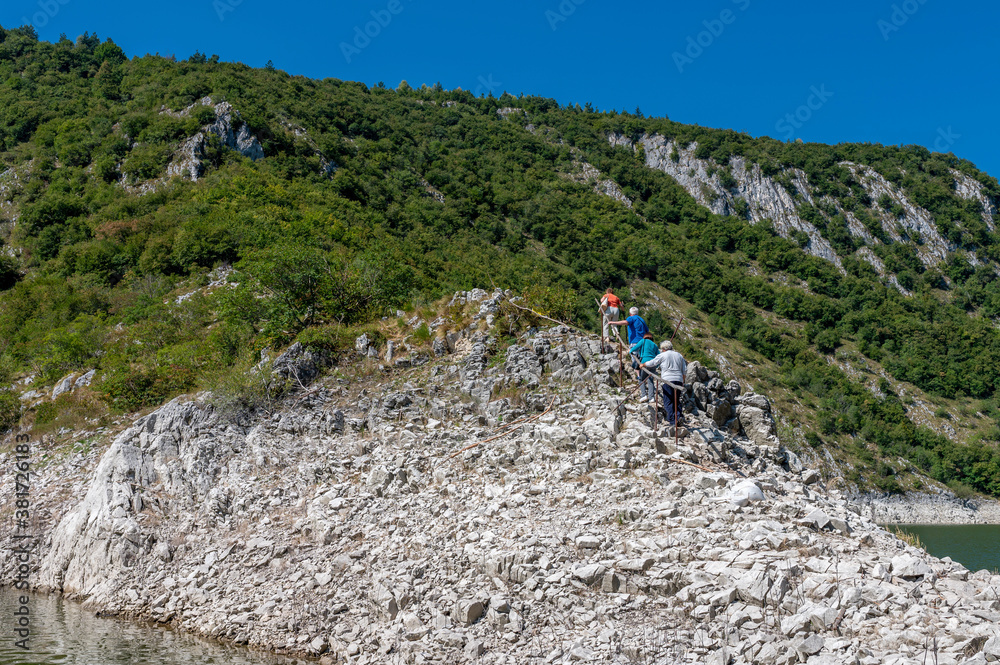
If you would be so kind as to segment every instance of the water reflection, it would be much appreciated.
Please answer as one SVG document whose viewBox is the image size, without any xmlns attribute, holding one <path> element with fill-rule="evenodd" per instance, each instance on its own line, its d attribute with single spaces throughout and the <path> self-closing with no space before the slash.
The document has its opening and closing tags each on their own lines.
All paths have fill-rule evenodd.
<svg viewBox="0 0 1000 665">
<path fill-rule="evenodd" d="M 27 651 L 15 644 L 21 638 L 14 632 L 18 627 L 15 612 L 20 607 L 19 598 L 23 593 L 7 588 L 0 590 L 0 665 L 58 664 L 101 665 L 159 664 L 166 665 L 201 665 L 214 663 L 229 665 L 305 665 L 307 661 L 282 657 L 204 640 L 182 633 L 110 618 L 99 618 L 76 603 L 65 601 L 56 596 L 31 595 L 28 606 L 30 614 L 30 634 Z"/>
<path fill-rule="evenodd" d="M 909 524 L 907 525 L 890 525 L 900 530 L 917 536 L 925 550 L 939 558 L 947 556 L 973 571 L 984 569 L 995 572 L 1000 566 L 1000 525 L 923 525 Z"/>
</svg>

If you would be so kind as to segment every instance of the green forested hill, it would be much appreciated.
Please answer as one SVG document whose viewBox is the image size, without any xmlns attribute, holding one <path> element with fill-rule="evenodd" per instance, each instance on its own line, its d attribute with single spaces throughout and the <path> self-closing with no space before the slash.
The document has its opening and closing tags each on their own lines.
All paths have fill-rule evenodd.
<svg viewBox="0 0 1000 665">
<path fill-rule="evenodd" d="M 594 327 L 593 296 L 606 286 L 653 280 L 698 307 L 713 332 L 743 343 L 776 364 L 783 385 L 817 405 L 801 422 L 812 446 L 842 449 L 877 488 L 898 489 L 889 460 L 900 457 L 936 479 L 1000 495 L 996 391 L 1000 388 L 1000 289 L 995 221 L 1000 185 L 967 161 L 914 146 L 791 144 L 624 113 L 601 113 L 539 97 L 477 98 L 465 91 L 313 80 L 195 55 L 182 63 L 152 55 L 129 60 L 115 44 L 88 35 L 52 44 L 38 41 L 28 28 L 0 32 L 0 383 L 33 374 L 42 385 L 77 370 L 97 368 L 96 392 L 107 409 L 148 407 L 181 392 L 215 384 L 255 360 L 263 347 L 279 348 L 295 339 L 336 350 L 361 327 L 401 307 L 419 305 L 456 290 L 496 285 L 521 291 L 552 313 Z M 888 382 L 873 392 L 826 361 L 843 344 L 929 394 L 959 400 L 992 423 L 971 440 L 953 441 L 915 424 Z M 779 190 L 788 194 L 793 225 L 769 221 L 762 211 Z M 18 400 L 10 390 L 0 396 L 0 427 L 15 423 Z M 231 287 L 203 289 L 219 266 L 231 266 Z M 39 426 L 52 421 L 55 409 L 40 403 L 25 415 Z M 656 168 L 650 136 L 672 145 L 662 168 Z M 588 170 L 620 194 L 618 199 L 600 194 Z"/>
</svg>

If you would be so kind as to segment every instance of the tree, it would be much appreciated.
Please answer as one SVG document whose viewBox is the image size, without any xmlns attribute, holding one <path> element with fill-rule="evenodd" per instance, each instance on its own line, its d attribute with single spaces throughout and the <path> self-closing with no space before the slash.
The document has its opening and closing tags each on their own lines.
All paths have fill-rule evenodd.
<svg viewBox="0 0 1000 665">
<path fill-rule="evenodd" d="M 97 46 L 94 50 L 95 59 L 99 62 L 110 62 L 113 64 L 119 64 L 128 59 L 123 50 L 109 38 L 105 42 Z"/>
<path fill-rule="evenodd" d="M 98 93 L 107 100 L 117 100 L 120 95 L 120 86 L 123 78 L 121 69 L 110 60 L 105 59 L 102 63 L 96 76 Z"/>
</svg>

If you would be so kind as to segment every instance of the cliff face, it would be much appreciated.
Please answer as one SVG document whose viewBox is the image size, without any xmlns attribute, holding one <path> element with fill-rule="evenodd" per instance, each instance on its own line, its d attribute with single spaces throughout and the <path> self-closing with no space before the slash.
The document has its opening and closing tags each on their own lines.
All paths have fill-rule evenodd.
<svg viewBox="0 0 1000 665">
<path fill-rule="evenodd" d="M 859 220 L 853 211 L 844 209 L 838 201 L 830 197 L 817 195 L 803 171 L 795 168 L 784 168 L 781 180 L 792 185 L 791 191 L 777 179 L 765 175 L 758 164 L 747 164 L 743 157 L 733 156 L 725 166 L 695 156 L 698 145 L 695 141 L 685 147 L 660 135 L 643 135 L 637 143 L 622 135 L 612 134 L 607 138 L 612 145 L 643 151 L 646 166 L 669 174 L 701 204 L 716 214 L 741 216 L 753 223 L 769 220 L 780 235 L 789 239 L 798 231 L 809 237 L 804 249 L 841 267 L 841 258 L 819 229 L 801 216 L 800 206 L 820 204 L 845 218 L 850 234 L 863 245 L 856 253 L 857 257 L 869 263 L 881 274 L 885 275 L 885 267 L 869 248 L 883 243 L 882 236 L 892 242 L 912 242 L 916 244 L 918 257 L 925 266 L 935 266 L 960 247 L 940 235 L 931 212 L 912 203 L 903 191 L 869 166 L 847 162 L 841 162 L 863 187 L 871 202 L 866 212 L 877 221 L 881 232 L 877 236 Z M 991 231 L 995 229 L 996 207 L 979 182 L 962 173 L 952 170 L 955 191 L 960 197 L 980 203 L 984 222 Z M 971 265 L 979 264 L 975 252 L 966 252 Z M 818 213 L 829 221 L 831 215 L 821 208 Z"/>
<path fill-rule="evenodd" d="M 778 443 L 770 400 L 691 362 L 683 399 L 687 427 L 677 432 L 651 422 L 652 413 L 616 387 L 620 370 L 617 353 L 602 354 L 598 340 L 561 327 L 529 333 L 504 350 L 498 346 L 499 298 L 480 291 L 462 294 L 452 302 L 477 313 L 472 324 L 434 344 L 434 358 L 399 345 L 378 351 L 379 370 L 366 340 L 333 377 L 294 392 L 275 412 L 242 426 L 225 421 L 207 395 L 173 401 L 122 430 L 107 447 L 51 461 L 33 483 L 42 537 L 32 584 L 87 599 L 93 607 L 238 642 L 322 656 L 329 662 L 506 662 L 540 658 L 619 663 L 666 656 L 672 661 L 766 663 L 802 657 L 841 663 L 878 662 L 921 648 L 928 626 L 938 627 L 941 657 L 953 658 L 999 634 L 991 607 L 1000 578 L 929 557 L 882 530 L 823 477 Z M 274 363 L 291 372 L 310 359 L 296 351 Z M 14 577 L 11 560 L 4 560 L 3 580 Z"/>
<path fill-rule="evenodd" d="M 189 115 L 196 106 L 207 106 L 213 108 L 215 115 L 214 121 L 203 127 L 201 131 L 184 141 L 176 152 L 172 161 L 167 168 L 167 177 L 178 175 L 196 181 L 201 177 L 204 171 L 203 161 L 207 142 L 210 136 L 216 136 L 222 146 L 229 148 L 254 161 L 264 158 L 264 151 L 259 141 L 250 131 L 238 112 L 227 102 L 213 104 L 211 98 L 206 97 L 197 104 L 191 106 L 176 114 L 180 116 Z"/>
</svg>

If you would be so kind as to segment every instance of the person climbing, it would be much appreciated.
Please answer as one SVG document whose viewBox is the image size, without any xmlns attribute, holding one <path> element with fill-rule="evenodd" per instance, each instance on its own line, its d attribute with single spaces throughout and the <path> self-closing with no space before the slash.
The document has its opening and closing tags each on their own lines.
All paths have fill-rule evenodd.
<svg viewBox="0 0 1000 665">
<path fill-rule="evenodd" d="M 643 339 L 644 335 L 650 331 L 645 320 L 639 314 L 638 308 L 632 307 L 629 311 L 630 316 L 624 320 L 609 322 L 609 325 L 628 325 L 628 341 L 630 345 L 634 345 Z"/>
<path fill-rule="evenodd" d="M 664 340 L 659 344 L 660 353 L 653 359 L 639 366 L 645 369 L 654 369 L 659 368 L 661 380 L 663 384 L 664 405 L 668 424 L 673 425 L 679 424 L 683 419 L 679 411 L 679 404 L 684 387 L 684 379 L 687 367 L 686 362 L 682 355 L 673 349 L 672 343 L 668 340 Z"/>
<path fill-rule="evenodd" d="M 653 335 L 647 332 L 641 340 L 630 348 L 630 354 L 637 358 L 639 363 L 640 399 L 641 402 L 655 403 L 655 395 L 656 387 L 652 372 L 641 368 L 643 363 L 653 360 L 658 354 L 659 350 L 653 339 Z"/>
<path fill-rule="evenodd" d="M 622 305 L 621 301 L 613 292 L 612 288 L 608 287 L 603 297 L 600 302 L 600 307 L 602 314 L 603 323 L 602 330 L 602 340 L 606 339 L 610 340 L 608 327 L 609 323 L 618 321 Z"/>
</svg>

